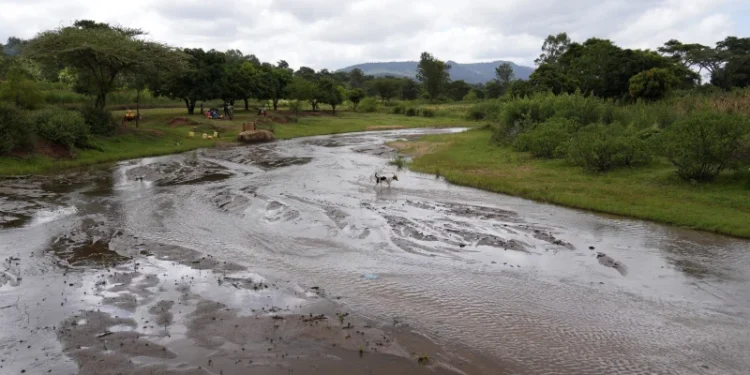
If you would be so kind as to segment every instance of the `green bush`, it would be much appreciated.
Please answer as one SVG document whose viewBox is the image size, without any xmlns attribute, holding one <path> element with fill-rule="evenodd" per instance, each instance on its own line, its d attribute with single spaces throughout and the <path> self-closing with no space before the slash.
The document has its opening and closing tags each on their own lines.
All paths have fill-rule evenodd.
<svg viewBox="0 0 750 375">
<path fill-rule="evenodd" d="M 673 75 L 669 69 L 663 68 L 654 68 L 639 73 L 629 78 L 629 94 L 634 99 L 657 100 L 665 97 L 672 87 L 679 84 L 679 80 Z"/>
<path fill-rule="evenodd" d="M 528 151 L 533 155 L 538 157 L 551 158 L 559 156 L 564 156 L 561 146 L 565 144 L 570 138 L 568 129 L 576 126 L 572 120 L 560 118 L 554 118 L 536 126 L 531 130 L 517 136 L 512 145 L 516 151 Z"/>
<path fill-rule="evenodd" d="M 497 121 L 502 113 L 502 103 L 498 100 L 492 100 L 494 101 L 489 101 L 478 103 L 474 105 L 468 110 L 467 115 L 468 119 L 477 121 L 487 119 L 493 121 Z"/>
<path fill-rule="evenodd" d="M 426 109 L 422 109 L 422 113 L 423 117 L 426 117 L 431 118 L 435 116 L 435 112 L 431 109 L 425 108 Z"/>
<path fill-rule="evenodd" d="M 0 155 L 8 153 L 15 150 L 23 150 L 25 151 L 33 149 L 34 142 L 33 133 L 33 126 L 26 114 L 13 105 L 9 103 L 0 102 Z"/>
<path fill-rule="evenodd" d="M 626 132 L 624 127 L 618 124 L 605 125 L 598 123 L 586 126 L 574 135 L 567 146 L 568 160 L 573 164 L 595 172 L 604 172 L 618 167 L 643 165 L 651 161 L 651 155 L 645 141 Z"/>
<path fill-rule="evenodd" d="M 405 115 L 408 116 L 417 116 L 418 114 L 418 110 L 415 108 L 411 107 L 407 109 L 406 108 Z"/>
<path fill-rule="evenodd" d="M 18 66 L 15 66 L 10 68 L 4 81 L 0 86 L 0 100 L 4 100 L 16 104 L 16 106 L 29 110 L 38 108 L 44 101 L 43 93 L 40 91 L 38 83 L 34 79 L 30 78 L 28 73 Z"/>
<path fill-rule="evenodd" d="M 369 113 L 377 112 L 378 108 L 379 105 L 377 100 L 376 99 L 371 97 L 366 97 L 368 98 L 363 99 L 358 106 L 358 111 Z"/>
<path fill-rule="evenodd" d="M 109 136 L 113 134 L 118 126 L 110 112 L 103 110 L 99 110 L 93 107 L 85 106 L 80 111 L 86 124 L 92 134 Z"/>
<path fill-rule="evenodd" d="M 50 108 L 35 112 L 33 118 L 36 127 L 37 135 L 52 142 L 63 145 L 69 148 L 77 147 L 82 148 L 86 148 L 90 146 L 90 133 L 89 128 L 83 117 L 79 112 L 63 110 L 54 108 Z"/>
<path fill-rule="evenodd" d="M 678 176 L 685 180 L 708 181 L 712 180 L 725 169 L 731 166 L 741 149 L 744 136 L 750 133 L 750 119 L 741 115 L 728 114 L 712 111 L 699 111 L 690 114 L 684 118 L 675 122 L 663 132 L 663 147 L 665 154 L 676 167 Z"/>
<path fill-rule="evenodd" d="M 469 110 L 467 114 L 468 119 L 478 121 L 485 119 L 487 116 L 487 114 L 480 105 L 476 105 L 469 109 Z"/>
<path fill-rule="evenodd" d="M 406 108 L 404 104 L 402 103 L 400 103 L 393 108 L 393 113 L 396 114 L 402 114 L 405 112 Z"/>
</svg>

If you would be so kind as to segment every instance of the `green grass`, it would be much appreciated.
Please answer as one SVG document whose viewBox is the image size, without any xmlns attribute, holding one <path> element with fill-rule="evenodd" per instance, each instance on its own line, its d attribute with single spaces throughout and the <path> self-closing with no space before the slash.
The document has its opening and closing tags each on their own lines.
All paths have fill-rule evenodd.
<svg viewBox="0 0 750 375">
<path fill-rule="evenodd" d="M 423 173 L 438 174 L 453 183 L 560 205 L 648 220 L 746 238 L 750 238 L 750 189 L 747 184 L 747 176 L 722 175 L 716 182 L 709 184 L 692 184 L 679 181 L 674 176 L 674 168 L 664 160 L 646 168 L 616 170 L 605 174 L 592 174 L 568 165 L 563 160 L 540 160 L 490 143 L 490 130 L 476 129 L 459 134 L 425 136 L 414 142 L 401 143 L 397 146 L 404 151 L 416 155 L 409 167 Z"/>
<path fill-rule="evenodd" d="M 142 110 L 142 114 L 145 118 L 138 129 L 134 129 L 134 123 L 128 123 L 129 130 L 115 137 L 99 138 L 94 141 L 103 150 L 76 150 L 77 156 L 73 159 L 55 160 L 51 158 L 39 155 L 23 158 L 0 157 L 0 175 L 15 175 L 38 174 L 57 171 L 63 169 L 136 158 L 177 153 L 205 147 L 213 147 L 218 143 L 233 142 L 243 122 L 252 121 L 258 118 L 254 111 L 247 112 L 240 110 L 236 111 L 234 120 L 208 120 L 199 115 L 187 116 L 196 124 L 173 127 L 167 126 L 168 119 L 178 116 L 186 116 L 185 108 L 158 108 Z M 394 127 L 412 128 L 417 127 L 436 127 L 471 126 L 475 124 L 456 118 L 433 118 L 409 117 L 379 113 L 370 113 L 340 112 L 335 116 L 322 112 L 316 115 L 302 114 L 298 122 L 282 123 L 261 126 L 258 128 L 273 128 L 277 139 L 289 139 L 298 137 L 375 130 L 384 130 Z M 200 133 L 212 134 L 216 130 L 221 134 L 219 139 L 203 140 Z M 126 111 L 113 111 L 114 116 L 119 119 Z M 197 126 L 194 138 L 190 138 L 187 133 Z M 290 113 L 272 114 L 282 117 L 291 115 Z"/>
</svg>

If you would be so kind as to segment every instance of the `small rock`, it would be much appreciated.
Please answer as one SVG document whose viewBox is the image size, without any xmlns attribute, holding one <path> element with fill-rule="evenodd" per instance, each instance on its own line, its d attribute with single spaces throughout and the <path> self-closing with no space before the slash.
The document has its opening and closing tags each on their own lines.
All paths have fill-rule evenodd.
<svg viewBox="0 0 750 375">
<path fill-rule="evenodd" d="M 591 250 L 594 250 L 596 248 L 593 246 L 589 246 L 590 251 Z"/>
</svg>

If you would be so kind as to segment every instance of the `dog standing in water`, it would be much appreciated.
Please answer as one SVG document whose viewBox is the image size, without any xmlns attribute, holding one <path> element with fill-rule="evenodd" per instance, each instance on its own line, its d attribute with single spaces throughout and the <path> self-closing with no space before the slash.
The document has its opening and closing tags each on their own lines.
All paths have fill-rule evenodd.
<svg viewBox="0 0 750 375">
<path fill-rule="evenodd" d="M 390 177 L 384 176 L 379 176 L 377 172 L 375 173 L 376 185 L 376 186 L 382 182 L 386 183 L 390 188 L 390 186 L 392 181 L 398 181 L 398 177 L 394 173 L 394 175 Z"/>
</svg>

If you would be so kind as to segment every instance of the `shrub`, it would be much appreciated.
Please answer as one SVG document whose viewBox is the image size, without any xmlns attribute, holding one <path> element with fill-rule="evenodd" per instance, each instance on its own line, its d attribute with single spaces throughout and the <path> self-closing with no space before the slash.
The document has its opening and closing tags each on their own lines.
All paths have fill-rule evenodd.
<svg viewBox="0 0 750 375">
<path fill-rule="evenodd" d="M 586 126 L 574 135 L 567 146 L 568 158 L 571 163 L 592 171 L 601 172 L 624 166 L 634 166 L 648 163 L 652 159 L 645 142 L 634 135 L 628 134 L 622 126 L 618 124 L 605 125 L 598 123 Z"/>
<path fill-rule="evenodd" d="M 666 96 L 673 86 L 679 84 L 679 80 L 673 75 L 669 69 L 663 68 L 652 68 L 652 69 L 636 74 L 629 79 L 629 94 L 634 99 L 657 100 Z"/>
<path fill-rule="evenodd" d="M 402 170 L 408 163 L 408 162 L 403 156 L 399 155 L 388 163 L 391 165 L 395 166 L 399 169 L 397 170 Z"/>
<path fill-rule="evenodd" d="M 478 121 L 482 120 L 486 118 L 487 114 L 480 105 L 476 105 L 472 107 L 468 111 L 467 115 L 468 119 Z"/>
<path fill-rule="evenodd" d="M 402 114 L 405 112 L 406 108 L 404 104 L 400 103 L 393 108 L 393 113 L 396 114 Z"/>
<path fill-rule="evenodd" d="M 408 116 L 417 116 L 418 114 L 418 110 L 415 108 L 411 107 L 407 109 L 406 108 L 405 115 Z"/>
<path fill-rule="evenodd" d="M 89 129 L 82 115 L 78 112 L 51 108 L 35 112 L 33 117 L 38 136 L 55 143 L 63 145 L 69 148 L 77 147 L 82 148 L 86 148 L 90 146 L 90 135 Z"/>
<path fill-rule="evenodd" d="M 80 111 L 86 124 L 92 134 L 101 135 L 112 135 L 118 126 L 110 112 L 104 110 L 100 110 L 93 107 L 85 106 Z"/>
<path fill-rule="evenodd" d="M 16 106 L 26 109 L 34 109 L 40 106 L 44 101 L 44 95 L 40 90 L 37 82 L 30 78 L 28 72 L 17 66 L 9 68 L 6 79 L 0 86 L 0 99 L 16 104 Z"/>
<path fill-rule="evenodd" d="M 423 117 L 426 117 L 431 118 L 435 116 L 435 112 L 431 109 L 425 108 L 426 109 L 422 109 L 422 113 Z"/>
<path fill-rule="evenodd" d="M 513 148 L 518 151 L 528 151 L 533 155 L 538 157 L 551 158 L 564 155 L 560 146 L 568 141 L 570 137 L 568 129 L 574 126 L 574 121 L 560 118 L 554 118 L 538 125 L 531 130 L 517 136 L 513 144 Z"/>
<path fill-rule="evenodd" d="M 678 176 L 685 180 L 708 181 L 712 180 L 726 168 L 731 166 L 732 162 L 741 148 L 744 136 L 750 132 L 750 119 L 742 116 L 711 111 L 699 111 L 690 114 L 684 118 L 677 121 L 663 132 L 663 143 L 665 154 L 676 167 Z"/>
<path fill-rule="evenodd" d="M 31 150 L 34 144 L 33 133 L 33 127 L 27 116 L 15 106 L 8 103 L 0 102 L 0 154 L 6 154 L 15 150 Z"/>
<path fill-rule="evenodd" d="M 362 112 L 368 113 L 377 112 L 378 108 L 378 102 L 375 98 L 369 97 L 367 97 L 361 101 L 358 107 L 358 110 Z"/>
<path fill-rule="evenodd" d="M 485 119 L 496 121 L 500 118 L 500 114 L 502 113 L 502 106 L 500 101 L 489 101 L 475 104 L 468 110 L 467 115 L 468 119 L 477 121 Z"/>
<path fill-rule="evenodd" d="M 462 101 L 467 102 L 473 102 L 477 100 L 478 100 L 477 90 L 470 90 L 462 99 Z"/>
</svg>

